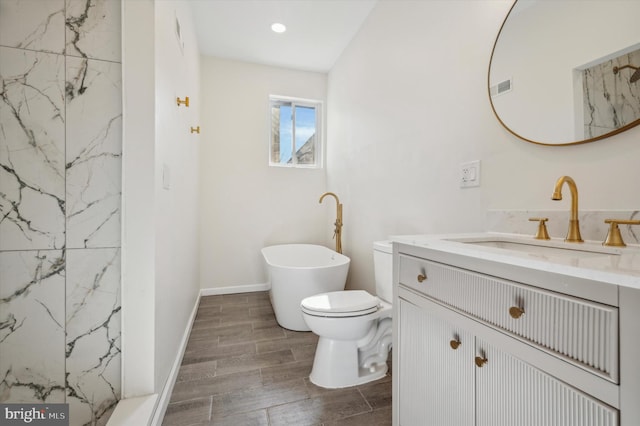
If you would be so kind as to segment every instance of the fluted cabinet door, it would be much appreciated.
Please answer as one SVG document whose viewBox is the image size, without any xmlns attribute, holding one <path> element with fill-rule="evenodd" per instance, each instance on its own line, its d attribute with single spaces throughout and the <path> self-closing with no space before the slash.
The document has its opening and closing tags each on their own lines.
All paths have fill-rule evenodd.
<svg viewBox="0 0 640 426">
<path fill-rule="evenodd" d="M 488 345 L 476 337 L 477 357 L 487 360 L 476 368 L 476 400 L 477 426 L 618 426 L 618 411 L 506 353 Z"/>
<path fill-rule="evenodd" d="M 399 298 L 399 340 L 400 344 L 399 359 L 399 375 L 402 379 L 399 386 L 399 425 L 404 426 L 474 426 L 474 339 L 472 335 L 447 323 L 438 317 L 427 307 L 419 307 Z"/>
</svg>

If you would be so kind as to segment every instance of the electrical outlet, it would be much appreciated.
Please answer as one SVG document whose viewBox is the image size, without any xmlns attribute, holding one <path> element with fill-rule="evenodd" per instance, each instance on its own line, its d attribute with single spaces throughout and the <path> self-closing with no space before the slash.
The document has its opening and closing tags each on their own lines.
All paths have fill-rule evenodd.
<svg viewBox="0 0 640 426">
<path fill-rule="evenodd" d="M 462 188 L 475 187 L 480 186 L 480 160 L 470 161 L 472 162 L 460 163 L 460 187 Z"/>
</svg>

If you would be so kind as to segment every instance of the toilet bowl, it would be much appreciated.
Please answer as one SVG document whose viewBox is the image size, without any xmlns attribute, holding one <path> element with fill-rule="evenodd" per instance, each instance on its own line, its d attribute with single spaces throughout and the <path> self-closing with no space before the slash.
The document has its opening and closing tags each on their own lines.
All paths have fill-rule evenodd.
<svg viewBox="0 0 640 426">
<path fill-rule="evenodd" d="M 327 388 L 340 388 L 358 385 L 384 377 L 388 369 L 386 361 L 392 342 L 392 310 L 391 299 L 392 277 L 392 259 L 391 242 L 374 242 L 374 257 L 377 297 L 363 290 L 337 291 L 319 294 L 303 299 L 300 306 L 304 320 L 311 330 L 319 336 L 310 381 L 316 385 Z"/>
</svg>

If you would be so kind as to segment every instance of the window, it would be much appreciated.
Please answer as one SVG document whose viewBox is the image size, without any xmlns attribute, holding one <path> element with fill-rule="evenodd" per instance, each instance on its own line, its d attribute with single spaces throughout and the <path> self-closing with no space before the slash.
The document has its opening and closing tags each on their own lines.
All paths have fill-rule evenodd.
<svg viewBox="0 0 640 426">
<path fill-rule="evenodd" d="M 322 166 L 321 155 L 321 125 L 322 103 L 317 101 L 270 96 L 270 115 L 271 119 L 270 140 L 270 159 L 269 164 L 273 166 L 318 168 Z"/>
</svg>

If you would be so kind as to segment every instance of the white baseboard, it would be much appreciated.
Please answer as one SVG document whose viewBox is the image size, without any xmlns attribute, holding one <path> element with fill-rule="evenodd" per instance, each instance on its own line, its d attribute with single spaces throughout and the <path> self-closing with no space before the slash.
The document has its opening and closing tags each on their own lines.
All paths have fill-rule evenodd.
<svg viewBox="0 0 640 426">
<path fill-rule="evenodd" d="M 122 399 L 118 403 L 114 411 L 107 422 L 107 426 L 132 426 L 149 425 L 154 413 L 154 409 L 158 397 L 157 393 L 146 396 Z"/>
<path fill-rule="evenodd" d="M 193 308 L 186 328 L 180 343 L 180 346 L 171 370 L 160 395 L 158 401 L 151 424 L 151 426 L 159 426 L 161 425 L 177 378 L 189 337 L 195 318 L 199 306 L 200 298 L 198 298 Z"/>
<path fill-rule="evenodd" d="M 262 283 L 260 284 L 234 286 L 211 288 L 207 288 L 201 289 L 200 294 L 202 296 L 220 295 L 227 294 L 244 293 L 251 292 L 266 291 L 270 290 L 270 285 L 267 283 Z"/>
</svg>

